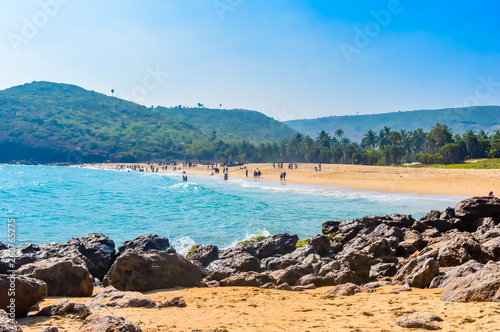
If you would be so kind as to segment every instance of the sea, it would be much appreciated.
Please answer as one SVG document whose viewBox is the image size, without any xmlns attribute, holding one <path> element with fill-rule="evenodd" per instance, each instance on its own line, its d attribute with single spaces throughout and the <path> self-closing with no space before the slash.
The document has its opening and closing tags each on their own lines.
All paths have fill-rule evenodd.
<svg viewBox="0 0 500 332">
<path fill-rule="evenodd" d="M 64 167 L 0 165 L 0 242 L 5 243 L 13 237 L 11 228 L 15 227 L 15 244 L 63 243 L 74 237 L 80 237 L 90 233 L 102 233 L 114 240 L 117 246 L 142 234 L 157 234 L 167 237 L 178 252 L 184 255 L 193 244 L 213 244 L 222 249 L 257 235 L 267 236 L 278 233 L 297 234 L 301 240 L 321 233 L 322 223 L 332 220 L 346 220 L 369 215 L 410 214 L 417 219 L 432 209 L 442 210 L 455 205 L 466 197 L 454 196 L 434 196 L 411 194 L 395 194 L 372 191 L 365 191 L 250 179 L 230 178 L 226 182 L 220 177 L 188 175 L 188 181 L 184 182 L 180 173 L 156 173 Z"/>
</svg>

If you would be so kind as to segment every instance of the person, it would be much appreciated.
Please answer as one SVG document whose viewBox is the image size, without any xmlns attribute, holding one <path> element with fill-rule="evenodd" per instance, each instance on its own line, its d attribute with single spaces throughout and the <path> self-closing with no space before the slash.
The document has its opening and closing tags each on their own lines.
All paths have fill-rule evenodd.
<svg viewBox="0 0 500 332">
<path fill-rule="evenodd" d="M 319 165 L 319 171 L 321 171 L 321 162 Z"/>
<path fill-rule="evenodd" d="M 286 181 L 286 172 L 287 171 L 283 172 L 283 181 Z"/>
<path fill-rule="evenodd" d="M 494 197 L 493 191 L 492 191 L 487 195 L 490 197 Z"/>
<path fill-rule="evenodd" d="M 248 177 L 248 168 L 246 171 L 246 177 Z"/>
<path fill-rule="evenodd" d="M 228 180 L 228 176 L 227 172 L 224 176 L 224 180 L 227 181 Z"/>
</svg>

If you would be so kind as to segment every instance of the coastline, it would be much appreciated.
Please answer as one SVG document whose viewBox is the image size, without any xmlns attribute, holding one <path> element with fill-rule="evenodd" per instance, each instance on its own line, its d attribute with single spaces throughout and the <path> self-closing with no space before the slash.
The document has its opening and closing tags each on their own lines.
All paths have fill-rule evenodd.
<svg viewBox="0 0 500 332">
<path fill-rule="evenodd" d="M 229 167 L 229 177 L 246 178 L 246 168 L 249 172 L 248 178 L 252 179 L 254 170 L 261 170 L 262 176 L 257 180 L 264 181 L 280 181 L 279 174 L 283 171 L 287 172 L 286 182 L 297 184 L 382 192 L 389 193 L 410 193 L 422 195 L 463 196 L 484 196 L 500 187 L 500 170 L 447 169 L 411 168 L 384 166 L 347 165 L 333 164 L 322 164 L 322 170 L 317 172 L 313 169 L 319 165 L 315 164 L 298 163 L 298 169 L 288 169 L 286 163 L 284 169 L 273 168 L 273 164 L 247 164 L 243 166 L 237 166 Z M 178 174 L 183 173 L 210 176 L 212 169 L 207 169 L 205 165 L 199 165 L 195 167 L 185 167 L 181 165 L 179 170 L 173 171 L 172 166 L 168 166 L 167 172 Z M 116 163 L 107 164 L 87 164 L 82 167 L 113 169 L 120 165 L 130 166 L 134 164 Z M 214 177 L 223 177 L 222 171 Z M 148 164 L 139 164 L 147 168 Z"/>
</svg>

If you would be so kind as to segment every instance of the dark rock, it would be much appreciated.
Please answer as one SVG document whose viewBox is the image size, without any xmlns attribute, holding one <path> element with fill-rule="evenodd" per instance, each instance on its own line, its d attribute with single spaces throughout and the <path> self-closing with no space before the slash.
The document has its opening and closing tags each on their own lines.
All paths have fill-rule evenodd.
<svg viewBox="0 0 500 332">
<path fill-rule="evenodd" d="M 433 258 L 425 256 L 421 256 L 411 260 L 405 265 L 401 267 L 396 275 L 393 279 L 395 281 L 399 281 L 404 284 L 408 284 L 410 286 L 420 288 L 425 288 L 429 285 L 433 278 L 437 276 L 439 272 L 439 263 Z"/>
<path fill-rule="evenodd" d="M 328 221 L 322 224 L 322 233 L 323 235 L 327 235 L 334 234 L 339 231 L 339 226 L 341 222 L 339 221 Z"/>
<path fill-rule="evenodd" d="M 346 260 L 336 260 L 322 266 L 319 272 L 317 277 L 304 277 L 300 279 L 300 284 L 304 284 L 313 283 L 318 287 L 323 286 L 332 286 L 342 284 L 349 282 L 360 284 L 367 282 L 368 280 L 369 273 L 367 274 L 367 278 L 362 278 L 356 274 L 356 272 L 351 268 L 350 263 Z"/>
<path fill-rule="evenodd" d="M 316 235 L 309 239 L 309 245 L 311 245 L 317 254 L 322 255 L 320 256 L 328 255 L 332 248 L 331 246 L 332 242 L 331 238 L 327 236 L 317 235 Z"/>
<path fill-rule="evenodd" d="M 495 238 L 500 237 L 500 226 L 498 225 L 497 225 L 486 224 L 481 226 L 473 233 L 472 234 L 475 239 L 481 243 L 483 243 L 490 240 Z"/>
<path fill-rule="evenodd" d="M 140 326 L 129 321 L 121 317 L 111 316 L 97 315 L 93 314 L 86 318 L 84 323 L 80 327 L 77 332 L 110 332 L 114 331 L 121 332 L 143 332 Z"/>
<path fill-rule="evenodd" d="M 187 305 L 184 300 L 180 297 L 173 297 L 163 302 L 158 305 L 158 308 L 176 307 L 183 308 L 187 306 Z"/>
<path fill-rule="evenodd" d="M 65 244 L 61 246 L 66 247 L 73 247 L 89 260 L 88 270 L 96 278 L 102 280 L 114 261 L 115 257 L 115 246 L 114 241 L 102 234 L 92 233 L 80 238 L 72 238 Z"/>
<path fill-rule="evenodd" d="M 283 258 L 290 259 L 300 262 L 301 262 L 306 259 L 306 258 L 312 254 L 315 254 L 316 252 L 312 246 L 308 244 L 306 244 L 301 247 L 297 249 L 289 254 L 282 256 Z"/>
<path fill-rule="evenodd" d="M 472 274 L 482 269 L 484 265 L 478 262 L 473 260 L 469 260 L 469 261 L 459 266 L 448 268 L 443 268 L 445 271 L 434 278 L 430 284 L 429 288 L 444 288 L 455 279 L 461 277 L 468 276 L 466 275 Z"/>
<path fill-rule="evenodd" d="M 480 271 L 463 277 L 457 278 L 450 282 L 444 289 L 440 300 L 454 302 L 500 302 L 500 262 L 489 261 Z"/>
<path fill-rule="evenodd" d="M 348 242 L 355 238 L 362 230 L 366 228 L 364 224 L 358 220 L 348 220 L 340 223 L 339 229 L 339 233 L 335 235 L 335 240 L 339 242 L 344 245 Z M 370 233 L 368 229 L 366 233 Z"/>
<path fill-rule="evenodd" d="M 355 281 L 350 281 L 357 284 L 360 283 L 364 283 L 369 281 L 369 277 L 370 267 L 372 265 L 373 261 L 366 253 L 357 251 L 353 251 L 342 255 L 338 255 L 337 259 L 347 261 L 351 270 L 355 273 L 357 282 Z"/>
<path fill-rule="evenodd" d="M 279 285 L 275 288 L 279 290 L 290 291 L 294 291 L 294 288 L 287 283 L 283 283 Z"/>
<path fill-rule="evenodd" d="M 48 326 L 50 327 L 45 327 L 41 330 L 38 332 L 59 332 L 59 329 L 57 327 L 53 326 Z"/>
<path fill-rule="evenodd" d="M 363 291 L 363 289 L 361 286 L 351 283 L 346 283 L 344 284 L 335 286 L 324 293 L 324 295 L 329 296 L 327 297 L 340 296 L 351 296 L 355 294 Z"/>
<path fill-rule="evenodd" d="M 220 281 L 220 286 L 242 286 L 259 287 L 264 285 L 270 283 L 276 284 L 276 282 L 270 275 L 262 273 L 252 272 L 244 272 L 242 273 L 238 273 Z"/>
<path fill-rule="evenodd" d="M 261 243 L 256 251 L 256 257 L 260 259 L 270 257 L 276 255 L 282 255 L 290 253 L 296 250 L 296 244 L 298 241 L 298 236 L 285 233 L 286 234 L 278 234 L 271 236 L 267 238 Z"/>
<path fill-rule="evenodd" d="M 451 239 L 442 245 L 439 250 L 438 259 L 440 266 L 444 267 L 461 265 L 469 260 L 473 259 L 485 264 L 491 257 L 483 249 L 479 242 L 476 241 L 470 233 L 464 232 L 462 233 L 454 233 Z"/>
<path fill-rule="evenodd" d="M 474 221 L 475 222 L 470 223 L 467 230 L 471 232 L 476 232 L 479 228 L 484 229 L 489 229 L 496 226 L 496 223 L 494 219 L 490 217 L 485 217 L 483 218 L 479 218 Z"/>
<path fill-rule="evenodd" d="M 244 272 L 253 271 L 260 272 L 260 264 L 259 260 L 255 257 L 247 253 L 243 252 L 228 258 L 224 259 L 225 263 L 229 265 L 239 272 Z"/>
<path fill-rule="evenodd" d="M 55 304 L 48 306 L 44 308 L 35 315 L 38 316 L 45 316 L 49 317 L 53 316 L 68 317 L 74 319 L 84 319 L 92 314 L 89 308 L 85 304 L 70 302 L 70 299 L 62 299 Z"/>
<path fill-rule="evenodd" d="M 106 307 L 123 308 L 154 308 L 156 305 L 154 301 L 150 298 L 146 296 L 139 292 L 132 292 L 120 291 L 112 286 L 108 286 L 96 294 L 93 299 L 85 303 L 89 308 L 98 310 Z"/>
<path fill-rule="evenodd" d="M 371 266 L 369 274 L 369 279 L 374 279 L 380 277 L 393 277 L 397 272 L 397 265 L 393 263 L 381 263 Z"/>
<path fill-rule="evenodd" d="M 193 264 L 178 254 L 169 253 L 166 251 L 151 250 L 145 253 L 139 253 L 133 250 L 128 250 L 117 258 L 103 281 L 104 286 L 114 286 L 116 289 L 124 291 L 145 291 L 157 289 L 170 288 L 178 286 L 191 287 L 197 286 L 200 282 L 202 278 L 203 272 L 200 267 Z"/>
<path fill-rule="evenodd" d="M 12 312 L 8 306 L 11 305 L 11 298 L 8 294 L 12 281 L 14 281 L 16 294 L 15 299 L 15 310 L 16 318 L 26 317 L 31 307 L 41 302 L 46 297 L 48 292 L 46 283 L 40 280 L 21 276 L 9 275 L 0 275 L 0 309 L 5 311 L 9 314 Z"/>
<path fill-rule="evenodd" d="M 442 319 L 431 312 L 423 312 L 421 313 L 414 313 L 408 314 L 401 316 L 396 319 L 396 325 L 406 328 L 417 328 L 431 330 L 438 330 L 442 328 L 438 325 L 433 322 L 442 322 Z"/>
<path fill-rule="evenodd" d="M 84 297 L 91 296 L 93 291 L 93 280 L 84 261 L 78 257 L 66 257 L 62 258 L 52 258 L 25 265 L 17 270 L 15 274 L 43 280 L 48 285 L 48 296 L 63 296 Z"/>
<path fill-rule="evenodd" d="M 441 212 L 439 219 L 448 220 L 454 219 L 456 216 L 455 217 L 455 212 L 454 208 L 447 207 L 442 213 Z"/>
<path fill-rule="evenodd" d="M 128 241 L 119 246 L 116 252 L 116 257 L 119 257 L 127 251 L 134 251 L 138 253 L 145 253 L 151 250 L 164 251 L 168 253 L 176 253 L 175 249 L 171 247 L 168 239 L 164 237 L 159 235 L 147 234 L 143 234 L 133 240 Z"/>
<path fill-rule="evenodd" d="M 200 244 L 194 246 L 193 252 L 188 255 L 187 259 L 193 262 L 198 261 L 203 267 L 207 267 L 211 263 L 219 258 L 219 251 L 217 246 L 211 245 L 206 245 Z"/>
<path fill-rule="evenodd" d="M 406 229 L 404 235 L 404 241 L 409 243 L 413 245 L 417 250 L 422 250 L 427 244 L 423 237 L 420 233 L 416 231 L 411 229 Z"/>
<path fill-rule="evenodd" d="M 16 320 L 10 317 L 9 316 L 4 310 L 0 310 L 0 331 L 5 332 L 23 332 L 22 328 L 20 326 Z"/>
<path fill-rule="evenodd" d="M 496 238 L 495 238 L 483 243 L 482 246 L 483 250 L 488 253 L 491 258 L 496 261 L 500 261 L 500 236 Z"/>
<path fill-rule="evenodd" d="M 0 250 L 4 250 L 8 249 L 8 246 L 4 244 L 1 242 L 0 243 Z"/>
<path fill-rule="evenodd" d="M 289 258 L 285 256 L 280 256 L 282 257 L 272 257 L 266 258 L 261 261 L 261 269 L 265 271 L 273 271 L 286 269 L 288 267 L 294 265 L 299 264 L 299 261 Z"/>
<path fill-rule="evenodd" d="M 294 285 L 299 279 L 306 275 L 314 273 L 314 269 L 312 264 L 297 264 L 299 265 L 294 265 L 287 268 L 284 271 L 277 279 L 277 284 L 286 283 L 290 285 Z"/>
<path fill-rule="evenodd" d="M 207 277 L 208 280 L 218 280 L 218 281 L 226 278 L 237 272 L 235 268 L 231 266 L 224 260 L 219 259 L 219 260 L 214 261 L 209 264 L 206 269 Z"/>
<path fill-rule="evenodd" d="M 478 218 L 491 217 L 495 219 L 500 215 L 500 199 L 495 197 L 472 197 L 474 198 L 467 199 L 457 204 L 454 209 L 456 217 L 462 219 L 472 222 L 478 219 Z"/>
<path fill-rule="evenodd" d="M 415 221 L 413 225 L 411 227 L 412 229 L 417 231 L 421 233 L 422 233 L 426 230 L 432 228 L 431 226 L 427 225 L 424 223 L 420 221 Z"/>
</svg>

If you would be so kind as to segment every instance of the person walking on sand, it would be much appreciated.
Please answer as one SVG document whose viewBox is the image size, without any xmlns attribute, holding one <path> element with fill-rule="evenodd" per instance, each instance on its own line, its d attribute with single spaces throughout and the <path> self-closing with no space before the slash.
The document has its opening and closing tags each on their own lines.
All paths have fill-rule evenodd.
<svg viewBox="0 0 500 332">
<path fill-rule="evenodd" d="M 246 169 L 246 176 L 248 179 L 248 169 Z"/>
<path fill-rule="evenodd" d="M 319 165 L 319 171 L 321 171 L 321 162 Z"/>
<path fill-rule="evenodd" d="M 286 172 L 287 171 L 283 172 L 283 181 L 286 181 Z"/>
<path fill-rule="evenodd" d="M 283 172 L 281 172 L 280 175 L 280 181 L 283 181 Z"/>
</svg>

